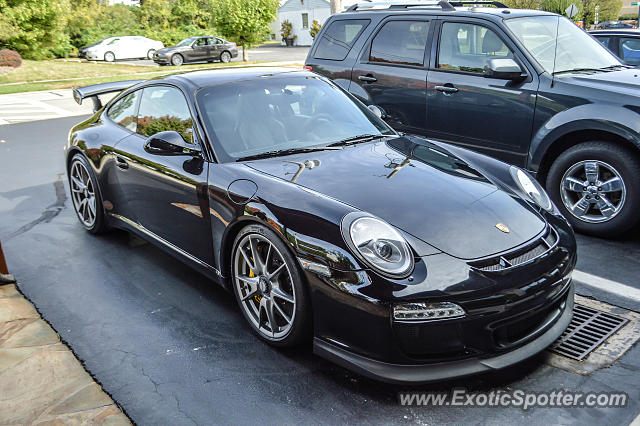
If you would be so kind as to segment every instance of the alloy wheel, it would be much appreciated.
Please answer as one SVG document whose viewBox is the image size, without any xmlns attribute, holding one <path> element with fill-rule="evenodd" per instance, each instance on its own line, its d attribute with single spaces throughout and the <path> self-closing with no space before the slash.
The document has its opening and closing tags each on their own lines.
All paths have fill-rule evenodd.
<svg viewBox="0 0 640 426">
<path fill-rule="evenodd" d="M 147 59 L 153 59 L 154 55 L 156 52 L 156 50 L 154 49 L 150 49 L 147 53 Z"/>
<path fill-rule="evenodd" d="M 225 51 L 225 52 L 222 53 L 220 57 L 221 62 L 226 63 L 230 62 L 231 58 L 231 57 L 230 53 Z"/>
<path fill-rule="evenodd" d="M 76 160 L 72 165 L 70 174 L 72 199 L 74 206 L 79 218 L 85 227 L 92 228 L 96 221 L 96 210 L 97 206 L 94 186 L 88 171 L 82 162 Z"/>
<path fill-rule="evenodd" d="M 114 53 L 110 52 L 106 52 L 104 58 L 106 62 L 111 62 L 115 61 L 115 57 Z"/>
<path fill-rule="evenodd" d="M 184 62 L 182 56 L 178 54 L 172 57 L 171 60 L 172 65 L 177 66 L 181 66 L 183 63 Z"/>
<path fill-rule="evenodd" d="M 234 282 L 241 306 L 247 318 L 261 335 L 269 340 L 283 340 L 291 330 L 295 320 L 296 304 L 296 293 L 290 269 L 280 251 L 263 235 L 252 233 L 242 238 L 236 248 L 234 256 Z"/>
<path fill-rule="evenodd" d="M 602 161 L 596 160 L 584 160 L 573 165 L 563 175 L 560 185 L 560 191 L 563 204 L 572 215 L 583 221 L 590 223 L 600 223 L 609 221 L 621 211 L 626 199 L 627 190 L 620 174 L 614 167 Z"/>
</svg>

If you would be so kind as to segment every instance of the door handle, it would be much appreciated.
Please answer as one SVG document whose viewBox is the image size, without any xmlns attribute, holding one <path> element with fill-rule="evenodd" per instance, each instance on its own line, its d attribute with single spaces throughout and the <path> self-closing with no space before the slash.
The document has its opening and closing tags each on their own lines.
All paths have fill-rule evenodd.
<svg viewBox="0 0 640 426">
<path fill-rule="evenodd" d="M 362 75 L 357 78 L 361 81 L 368 82 L 376 82 L 377 80 L 377 78 L 376 78 L 370 74 L 366 75 Z"/>
<path fill-rule="evenodd" d="M 446 84 L 448 85 L 439 86 L 435 86 L 435 88 L 436 90 L 444 93 L 445 94 L 450 94 L 458 92 L 459 89 L 453 86 L 454 85 Z"/>
<path fill-rule="evenodd" d="M 116 156 L 116 162 L 117 166 L 121 169 L 128 169 L 129 167 L 129 165 L 127 161 L 119 156 Z"/>
</svg>

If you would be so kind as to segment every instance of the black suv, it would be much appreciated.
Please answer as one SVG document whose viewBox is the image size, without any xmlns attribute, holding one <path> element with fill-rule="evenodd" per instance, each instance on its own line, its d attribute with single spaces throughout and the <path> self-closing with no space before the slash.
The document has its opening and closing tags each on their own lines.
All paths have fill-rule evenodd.
<svg viewBox="0 0 640 426">
<path fill-rule="evenodd" d="M 599 43 L 569 20 L 558 15 L 541 11 L 510 9 L 497 2 L 463 7 L 471 2 L 441 2 L 437 4 L 360 4 L 329 18 L 316 38 L 306 61 L 306 68 L 328 77 L 367 104 L 380 107 L 389 123 L 396 129 L 475 149 L 489 155 L 526 168 L 542 182 L 562 212 L 578 230 L 601 236 L 619 235 L 633 227 L 640 218 L 640 72 L 622 63 Z"/>
</svg>

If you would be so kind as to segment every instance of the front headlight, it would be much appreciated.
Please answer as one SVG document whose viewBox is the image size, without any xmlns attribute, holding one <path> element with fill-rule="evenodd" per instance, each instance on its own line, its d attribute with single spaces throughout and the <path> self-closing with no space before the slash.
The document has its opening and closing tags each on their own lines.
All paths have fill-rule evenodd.
<svg viewBox="0 0 640 426">
<path fill-rule="evenodd" d="M 514 180 L 525 194 L 536 204 L 545 210 L 550 212 L 553 211 L 553 205 L 551 200 L 546 192 L 539 183 L 526 172 L 518 167 L 512 166 L 510 168 L 510 172 Z"/>
<path fill-rule="evenodd" d="M 398 231 L 382 220 L 358 213 L 350 213 L 342 220 L 342 230 L 344 238 L 362 261 L 383 274 L 397 278 L 407 276 L 413 269 L 413 258 L 411 250 L 408 244 Z"/>
</svg>

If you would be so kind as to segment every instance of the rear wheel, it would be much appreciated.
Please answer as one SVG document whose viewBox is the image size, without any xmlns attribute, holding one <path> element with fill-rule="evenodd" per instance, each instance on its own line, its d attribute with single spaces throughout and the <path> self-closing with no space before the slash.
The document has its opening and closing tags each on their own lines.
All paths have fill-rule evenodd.
<svg viewBox="0 0 640 426">
<path fill-rule="evenodd" d="M 224 63 L 227 63 L 231 61 L 231 56 L 230 52 L 226 51 L 223 51 L 220 56 L 220 61 Z"/>
<path fill-rule="evenodd" d="M 181 66 L 184 62 L 184 58 L 179 54 L 174 54 L 171 58 L 171 64 L 175 66 Z"/>
<path fill-rule="evenodd" d="M 104 60 L 107 62 L 111 62 L 115 61 L 115 55 L 113 52 L 109 51 L 104 54 Z"/>
<path fill-rule="evenodd" d="M 147 53 L 147 59 L 153 59 L 153 57 L 156 52 L 156 50 L 154 49 L 150 49 Z"/>
<path fill-rule="evenodd" d="M 560 155 L 550 168 L 546 182 L 548 192 L 565 217 L 569 220 L 576 230 L 588 234 L 604 237 L 612 237 L 622 234 L 637 224 L 640 218 L 638 214 L 640 206 L 640 168 L 637 153 L 613 143 L 596 141 L 579 144 L 569 149 Z"/>
<path fill-rule="evenodd" d="M 69 168 L 68 175 L 72 201 L 79 220 L 84 228 L 90 232 L 95 234 L 100 233 L 106 230 L 102 203 L 98 186 L 97 181 L 87 160 L 82 154 L 76 154 L 73 158 Z"/>
<path fill-rule="evenodd" d="M 255 333 L 262 339 L 276 346 L 293 346 L 299 344 L 310 336 L 311 311 L 306 288 L 298 265 L 286 246 L 273 231 L 259 224 L 253 224 L 242 229 L 235 239 L 231 267 L 233 287 L 241 311 Z"/>
</svg>

